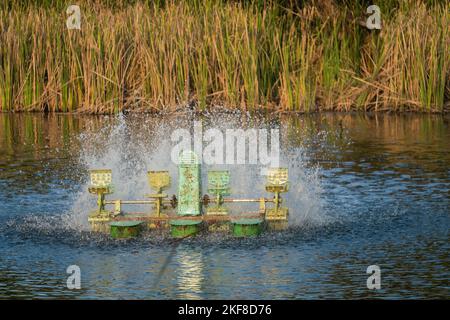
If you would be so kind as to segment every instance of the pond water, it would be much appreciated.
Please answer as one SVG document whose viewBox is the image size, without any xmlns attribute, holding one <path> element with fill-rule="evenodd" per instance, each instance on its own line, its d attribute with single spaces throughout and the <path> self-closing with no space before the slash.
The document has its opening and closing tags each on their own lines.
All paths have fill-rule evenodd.
<svg viewBox="0 0 450 320">
<path fill-rule="evenodd" d="M 449 298 L 450 156 L 450 117 L 435 115 L 402 115 L 323 114 L 278 117 L 266 119 L 240 114 L 210 114 L 198 119 L 188 115 L 157 117 L 149 115 L 91 116 L 29 114 L 0 114 L 0 298 L 63 298 L 78 299 L 107 298 L 269 299 L 344 298 Z M 290 227 L 284 232 L 267 232 L 256 238 L 237 239 L 224 234 L 202 234 L 195 238 L 176 241 L 163 232 L 150 233 L 133 240 L 121 241 L 88 231 L 87 216 L 97 200 L 87 192 L 89 168 L 112 168 L 116 198 L 138 199 L 150 192 L 145 175 L 147 170 L 168 169 L 172 176 L 172 186 L 167 192 L 176 194 L 177 170 L 169 155 L 174 145 L 170 135 L 178 128 L 190 129 L 200 121 L 204 129 L 213 128 L 223 132 L 231 128 L 280 130 L 280 164 L 289 168 L 290 189 L 284 202 L 290 209 Z M 231 186 L 233 197 L 266 196 L 260 164 L 231 165 L 224 166 L 205 165 L 202 169 L 204 180 L 207 170 L 225 167 L 231 171 Z M 67 267 L 75 264 L 81 269 L 81 290 L 67 289 Z M 378 265 L 381 271 L 381 290 L 369 290 L 366 285 L 369 265 Z"/>
</svg>

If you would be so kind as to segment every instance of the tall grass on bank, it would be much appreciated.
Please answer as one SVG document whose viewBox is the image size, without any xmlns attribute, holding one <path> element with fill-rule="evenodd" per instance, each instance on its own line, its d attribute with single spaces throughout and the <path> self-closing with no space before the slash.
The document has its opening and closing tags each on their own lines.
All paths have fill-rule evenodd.
<svg viewBox="0 0 450 320">
<path fill-rule="evenodd" d="M 379 1 L 382 12 L 382 31 L 370 31 L 358 23 L 365 20 L 365 5 L 338 4 L 331 0 L 304 1 L 301 6 L 288 5 L 286 1 L 261 1 L 254 4 L 213 0 L 172 1 L 109 1 L 93 4 L 79 0 L 82 13 L 81 30 L 66 30 L 65 1 L 58 1 L 56 6 L 8 2 L 6 7 L 0 7 L 0 111 L 37 111 L 111 113 L 123 110 L 138 111 L 174 111 L 194 102 L 200 110 L 217 103 L 231 109 L 271 111 L 360 110 L 377 110 L 443 112 L 448 108 L 450 86 L 449 49 L 450 5 L 443 1 Z"/>
</svg>

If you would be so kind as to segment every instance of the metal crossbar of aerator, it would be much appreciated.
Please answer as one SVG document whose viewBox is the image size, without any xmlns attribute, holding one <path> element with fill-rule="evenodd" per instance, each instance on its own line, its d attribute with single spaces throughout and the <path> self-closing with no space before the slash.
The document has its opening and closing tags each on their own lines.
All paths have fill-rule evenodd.
<svg viewBox="0 0 450 320">
<path fill-rule="evenodd" d="M 106 200 L 105 199 L 104 204 L 113 205 L 119 202 L 121 203 L 119 204 L 156 204 L 157 202 L 157 200 Z M 170 200 L 163 200 L 163 203 L 166 204 L 170 204 Z"/>
<path fill-rule="evenodd" d="M 181 217 L 176 215 L 163 217 L 158 217 L 146 215 L 143 213 L 137 213 L 133 214 L 128 214 L 124 216 L 118 216 L 114 217 L 111 221 L 150 221 L 154 222 L 158 221 L 179 220 L 183 220 L 204 221 L 206 222 L 211 221 L 215 222 L 224 221 L 230 221 L 242 218 L 251 219 L 256 218 L 261 219 L 265 216 L 260 213 L 250 213 L 235 215 L 229 216 L 231 215 L 219 215 L 215 216 L 211 215 L 191 216 L 185 216 Z"/>
<path fill-rule="evenodd" d="M 170 215 L 160 216 L 150 215 L 145 212 L 125 212 L 124 215 L 114 217 L 112 221 L 125 221 L 129 220 L 138 221 L 164 221 L 176 219 L 182 219 L 177 215 Z M 186 216 L 181 218 L 186 220 L 217 221 L 230 221 L 230 220 L 242 217 L 249 218 L 259 218 L 264 217 L 264 213 L 260 211 L 253 213 L 248 213 L 230 216 L 228 215 L 211 215 L 191 216 L 193 217 Z M 119 202 L 121 206 L 125 204 L 132 205 L 149 204 L 156 205 L 158 200 L 105 200 L 104 205 L 115 205 Z M 258 198 L 242 198 L 238 199 L 226 198 L 222 200 L 225 203 L 260 203 L 264 200 L 264 203 L 274 203 L 276 199 Z M 163 200 L 163 205 L 170 205 L 172 201 L 168 200 Z"/>
<path fill-rule="evenodd" d="M 120 202 L 120 204 L 156 204 L 158 200 L 105 200 L 104 203 L 106 205 L 113 205 L 119 202 Z M 238 199 L 224 198 L 223 201 L 225 203 L 237 203 L 250 202 L 248 203 L 257 202 L 261 202 L 261 198 L 246 198 Z M 264 198 L 265 203 L 272 203 L 276 200 L 270 199 Z M 163 200 L 163 204 L 171 204 L 171 200 Z"/>
</svg>

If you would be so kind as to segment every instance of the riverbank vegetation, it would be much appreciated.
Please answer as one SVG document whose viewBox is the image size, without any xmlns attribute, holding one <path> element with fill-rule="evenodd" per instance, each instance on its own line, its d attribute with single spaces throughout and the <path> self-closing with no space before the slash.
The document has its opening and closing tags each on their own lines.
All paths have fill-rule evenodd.
<svg viewBox="0 0 450 320">
<path fill-rule="evenodd" d="M 369 2 L 321 0 L 299 1 L 222 1 L 218 0 L 162 1 L 74 1 L 81 7 L 81 29 L 68 30 L 66 26 L 68 1 L 4 1 L 0 8 L 0 111 L 28 111 L 114 113 L 122 111 L 180 111 L 195 107 L 202 111 L 211 106 L 219 106 L 232 110 L 273 112 L 350 111 L 400 111 L 439 112 L 450 111 L 450 58 L 450 6 L 447 1 L 393 0 L 379 0 L 377 4 L 381 10 L 381 30 L 370 30 L 364 26 L 368 16 L 366 12 Z"/>
</svg>

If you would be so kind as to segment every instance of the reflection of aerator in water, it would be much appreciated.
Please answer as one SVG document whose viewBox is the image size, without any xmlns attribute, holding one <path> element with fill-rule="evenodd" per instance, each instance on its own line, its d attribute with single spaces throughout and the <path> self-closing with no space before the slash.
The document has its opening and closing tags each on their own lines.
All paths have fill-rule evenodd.
<svg viewBox="0 0 450 320">
<path fill-rule="evenodd" d="M 208 171 L 208 193 L 201 197 L 201 168 L 194 152 L 183 152 L 180 157 L 179 170 L 178 197 L 174 195 L 170 198 L 163 191 L 170 186 L 170 177 L 168 171 L 148 171 L 148 180 L 151 187 L 156 193 L 146 195 L 147 199 L 141 200 L 107 200 L 105 196 L 113 193 L 112 183 L 112 171 L 106 169 L 90 171 L 91 181 L 90 193 L 98 194 L 97 209 L 90 214 L 88 219 L 93 231 L 108 232 L 115 238 L 127 238 L 137 236 L 144 228 L 149 229 L 165 228 L 170 226 L 172 237 L 182 238 L 194 235 L 203 229 L 213 232 L 231 232 L 236 236 L 246 236 L 259 235 L 266 227 L 270 230 L 283 230 L 287 228 L 288 222 L 288 208 L 281 206 L 282 202 L 281 193 L 287 192 L 289 188 L 287 168 L 270 168 L 267 172 L 266 192 L 274 193 L 274 198 L 229 198 L 230 192 L 229 185 L 230 175 L 229 171 Z M 238 203 L 259 203 L 259 210 L 254 212 L 243 212 L 236 214 L 230 214 L 230 208 L 225 205 Z M 147 213 L 131 212 L 122 212 L 122 205 L 148 204 L 152 206 L 152 211 Z M 115 209 L 107 211 L 106 206 L 112 205 Z M 272 203 L 271 209 L 266 207 L 266 203 Z"/>
</svg>

